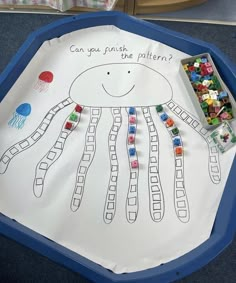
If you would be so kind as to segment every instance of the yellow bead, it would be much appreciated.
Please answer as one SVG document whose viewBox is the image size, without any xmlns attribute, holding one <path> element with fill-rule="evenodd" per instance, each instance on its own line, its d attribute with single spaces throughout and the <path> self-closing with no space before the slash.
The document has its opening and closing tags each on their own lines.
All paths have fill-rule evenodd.
<svg viewBox="0 0 236 283">
<path fill-rule="evenodd" d="M 213 104 L 213 100 L 211 99 L 207 99 L 206 102 L 208 105 L 212 105 Z"/>
<path fill-rule="evenodd" d="M 186 65 L 183 65 L 183 67 L 185 71 L 188 71 L 188 64 L 184 64 Z"/>
<path fill-rule="evenodd" d="M 207 117 L 207 120 L 208 124 L 211 124 L 211 118 L 209 117 Z"/>
</svg>

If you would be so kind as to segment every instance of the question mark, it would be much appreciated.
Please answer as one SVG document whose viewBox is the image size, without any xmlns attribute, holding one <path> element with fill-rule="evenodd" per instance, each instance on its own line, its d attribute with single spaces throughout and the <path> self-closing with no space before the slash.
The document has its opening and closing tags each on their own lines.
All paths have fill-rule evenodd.
<svg viewBox="0 0 236 283">
<path fill-rule="evenodd" d="M 169 62 L 170 64 L 170 60 L 171 60 L 173 56 L 174 55 L 170 54 Z"/>
</svg>

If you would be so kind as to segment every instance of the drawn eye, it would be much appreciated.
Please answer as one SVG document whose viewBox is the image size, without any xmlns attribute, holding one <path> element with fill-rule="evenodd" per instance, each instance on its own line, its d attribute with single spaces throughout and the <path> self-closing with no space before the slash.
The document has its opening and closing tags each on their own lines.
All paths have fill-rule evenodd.
<svg viewBox="0 0 236 283">
<path fill-rule="evenodd" d="M 130 73 L 130 71 L 127 72 Z"/>
<path fill-rule="evenodd" d="M 110 72 L 107 72 L 107 75 L 110 75 Z"/>
</svg>

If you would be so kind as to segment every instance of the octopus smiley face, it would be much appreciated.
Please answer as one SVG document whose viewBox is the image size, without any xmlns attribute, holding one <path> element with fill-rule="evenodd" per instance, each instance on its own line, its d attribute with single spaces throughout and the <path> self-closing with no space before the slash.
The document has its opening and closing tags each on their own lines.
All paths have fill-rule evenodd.
<svg viewBox="0 0 236 283">
<path fill-rule="evenodd" d="M 79 75 L 72 84 L 70 90 L 70 96 L 73 101 L 87 106 L 108 107 L 127 107 L 132 106 L 136 107 L 147 106 L 166 103 L 168 101 L 172 98 L 172 89 L 167 79 L 163 75 L 152 69 L 144 65 L 137 63 L 117 63 L 115 64 L 106 64 L 90 68 Z M 86 89 L 86 93 L 80 93 L 78 89 Z M 87 94 L 91 92 L 91 96 Z"/>
</svg>

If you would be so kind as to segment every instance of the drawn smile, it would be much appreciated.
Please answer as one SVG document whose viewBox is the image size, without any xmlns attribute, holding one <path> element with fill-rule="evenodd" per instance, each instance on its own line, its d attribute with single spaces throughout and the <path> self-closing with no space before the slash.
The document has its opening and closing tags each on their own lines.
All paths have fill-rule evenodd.
<svg viewBox="0 0 236 283">
<path fill-rule="evenodd" d="M 126 95 L 132 91 L 134 89 L 135 85 L 132 86 L 130 90 L 123 94 L 112 94 L 108 92 L 103 84 L 102 85 L 102 86 L 105 92 L 109 95 L 113 97 L 122 97 Z"/>
</svg>

